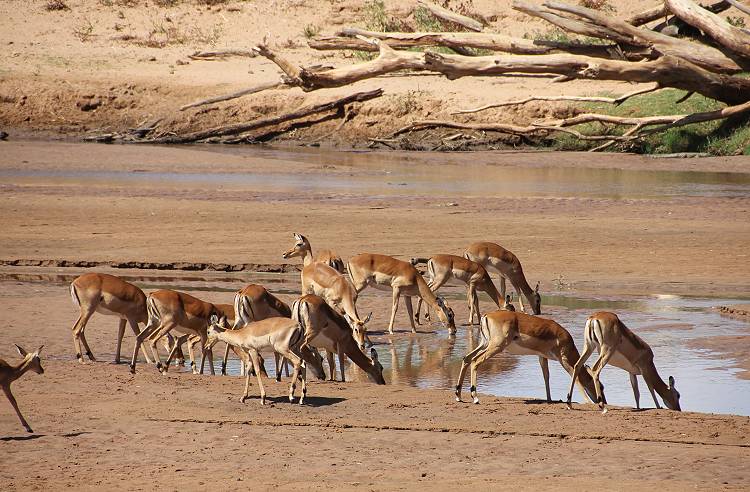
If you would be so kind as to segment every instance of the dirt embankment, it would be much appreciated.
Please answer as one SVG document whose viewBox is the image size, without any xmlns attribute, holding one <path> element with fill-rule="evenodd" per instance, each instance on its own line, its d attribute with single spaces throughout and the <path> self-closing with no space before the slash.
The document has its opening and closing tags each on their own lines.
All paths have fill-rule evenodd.
<svg viewBox="0 0 750 492">
<path fill-rule="evenodd" d="M 271 46 L 284 52 L 291 61 L 304 65 L 347 65 L 361 61 L 350 52 L 317 52 L 306 46 L 307 36 L 319 32 L 327 35 L 344 26 L 366 26 L 374 14 L 361 2 L 303 2 L 283 0 L 271 3 L 115 0 L 63 0 L 61 9 L 48 8 L 56 2 L 8 0 L 0 4 L 0 42 L 6 54 L 0 62 L 0 128 L 11 132 L 11 138 L 27 133 L 77 137 L 129 129 L 160 118 L 160 131 L 185 132 L 254 119 L 334 97 L 352 89 L 333 89 L 306 94 L 298 89 L 265 92 L 245 98 L 180 113 L 177 108 L 192 101 L 278 80 L 278 68 L 264 58 L 234 58 L 223 61 L 194 61 L 187 56 L 199 49 L 247 49 L 269 33 Z M 367 90 L 382 87 L 387 95 L 354 108 L 351 119 L 339 129 L 339 119 L 285 133 L 286 140 L 304 142 L 324 142 L 335 145 L 362 145 L 370 138 L 382 136 L 417 118 L 448 119 L 451 111 L 535 94 L 560 95 L 560 88 L 544 77 L 467 78 L 452 82 L 442 77 L 420 74 L 408 77 L 392 76 L 359 82 L 353 89 Z M 549 36 L 550 27 L 511 9 L 509 0 L 497 2 L 478 0 L 471 6 L 492 20 L 489 29 L 519 37 Z M 542 118 L 567 116 L 576 112 L 565 104 L 539 103 L 488 112 L 481 117 L 523 124 Z M 633 89 L 631 83 L 576 81 L 565 84 L 566 94 L 624 93 Z M 406 18 L 416 2 L 387 2 L 385 11 Z M 639 0 L 622 5 L 612 2 L 621 16 L 652 6 L 648 0 Z M 520 143 L 516 137 L 484 141 L 487 146 Z M 430 144 L 414 140 L 414 148 L 430 148 Z M 476 115 L 466 115 L 458 121 L 475 121 Z"/>
</svg>

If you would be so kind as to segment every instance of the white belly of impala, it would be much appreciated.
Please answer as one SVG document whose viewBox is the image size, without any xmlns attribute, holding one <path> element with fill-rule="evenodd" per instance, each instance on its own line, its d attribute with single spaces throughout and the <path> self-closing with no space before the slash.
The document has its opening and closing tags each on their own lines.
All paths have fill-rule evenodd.
<svg viewBox="0 0 750 492">
<path fill-rule="evenodd" d="M 322 334 L 318 334 L 316 337 L 311 340 L 310 344 L 314 347 L 319 349 L 323 349 L 327 350 L 331 352 L 335 351 L 335 344 L 333 340 L 326 336 Z"/>
<path fill-rule="evenodd" d="M 515 355 L 530 355 L 541 356 L 553 360 L 558 360 L 553 354 L 549 353 L 545 353 L 526 346 L 521 345 L 516 342 L 513 342 L 507 347 L 506 352 Z"/>
<path fill-rule="evenodd" d="M 108 315 L 112 315 L 124 318 L 120 313 L 112 311 L 100 305 L 101 304 L 96 307 L 95 311 L 101 314 Z"/>
<path fill-rule="evenodd" d="M 619 352 L 615 352 L 610 359 L 608 363 L 609 364 L 622 369 L 632 374 L 640 375 L 641 371 Z"/>
</svg>

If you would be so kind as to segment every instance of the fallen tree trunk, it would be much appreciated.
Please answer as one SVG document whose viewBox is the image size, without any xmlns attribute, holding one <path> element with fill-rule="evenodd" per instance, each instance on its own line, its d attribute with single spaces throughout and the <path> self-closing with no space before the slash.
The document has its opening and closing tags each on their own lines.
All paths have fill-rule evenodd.
<svg viewBox="0 0 750 492">
<path fill-rule="evenodd" d="M 519 0 L 514 0 L 512 5 L 514 9 L 542 18 L 564 29 L 580 34 L 598 37 L 604 39 L 610 39 L 642 47 L 651 47 L 664 54 L 682 58 L 698 66 L 717 73 L 734 73 L 742 71 L 744 66 L 739 64 L 716 48 L 682 39 L 672 37 L 646 29 L 639 29 L 625 22 L 594 10 L 550 0 L 545 1 L 542 6 L 532 5 Z"/>
<path fill-rule="evenodd" d="M 319 37 L 307 42 L 311 48 L 322 50 L 330 50 L 351 49 L 365 51 L 379 51 L 378 46 L 366 40 L 357 38 L 362 37 L 384 41 L 392 48 L 397 49 L 413 47 L 444 46 L 455 50 L 462 48 L 471 48 L 505 52 L 516 54 L 549 54 L 562 52 L 581 55 L 608 58 L 615 58 L 623 55 L 629 60 L 641 60 L 645 58 L 655 58 L 656 54 L 651 49 L 626 46 L 568 43 L 549 41 L 539 41 L 510 37 L 493 33 L 444 33 L 422 32 L 413 33 L 369 31 L 357 28 L 345 28 L 332 37 Z"/>
<path fill-rule="evenodd" d="M 702 31 L 723 46 L 728 48 L 734 52 L 750 60 L 750 34 L 743 30 L 731 25 L 716 15 L 702 8 L 690 0 L 665 0 L 665 5 L 678 17 L 688 24 Z"/>
<path fill-rule="evenodd" d="M 462 26 L 473 31 L 479 32 L 483 30 L 483 24 L 475 19 L 459 14 L 433 3 L 423 0 L 419 0 L 418 4 L 422 6 L 432 13 L 436 17 Z"/>
<path fill-rule="evenodd" d="M 359 92 L 346 96 L 337 98 L 323 103 L 319 103 L 301 107 L 292 112 L 260 119 L 246 123 L 223 126 L 179 136 L 171 136 L 141 141 L 145 143 L 175 144 L 190 143 L 214 137 L 219 137 L 239 134 L 301 118 L 314 114 L 333 110 L 354 102 L 361 102 L 380 97 L 383 93 L 382 88 L 370 91 Z"/>
<path fill-rule="evenodd" d="M 663 3 L 660 5 L 634 15 L 626 19 L 625 22 L 637 27 L 663 18 L 671 14 L 666 5 Z M 737 2 L 737 0 L 722 0 L 707 6 L 701 6 L 705 9 L 716 14 L 727 10 Z"/>
</svg>

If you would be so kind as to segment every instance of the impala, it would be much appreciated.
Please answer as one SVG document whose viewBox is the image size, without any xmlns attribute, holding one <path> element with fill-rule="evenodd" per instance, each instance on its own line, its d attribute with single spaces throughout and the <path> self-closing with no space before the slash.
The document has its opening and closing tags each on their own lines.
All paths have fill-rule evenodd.
<svg viewBox="0 0 750 492">
<path fill-rule="evenodd" d="M 304 338 L 304 331 L 298 322 L 287 318 L 275 317 L 249 323 L 241 328 L 234 330 L 222 328 L 217 322 L 219 318 L 212 318 L 208 331 L 209 340 L 217 339 L 238 347 L 247 352 L 253 364 L 259 386 L 262 406 L 264 405 L 266 394 L 260 374 L 260 361 L 259 354 L 261 350 L 270 349 L 289 360 L 293 367 L 293 372 L 289 392 L 289 401 L 293 402 L 297 379 L 301 377 L 302 385 L 302 392 L 299 403 L 302 404 L 306 393 L 306 376 L 303 361 L 304 352 L 300 352 L 299 348 Z M 248 370 L 246 377 L 244 394 L 241 399 L 242 404 L 248 397 L 250 374 Z M 319 360 L 312 358 L 305 357 L 305 361 L 311 364 L 320 364 Z M 323 372 L 321 364 L 318 369 Z"/>
<path fill-rule="evenodd" d="M 190 335 L 196 335 L 200 338 L 202 353 L 207 353 L 209 361 L 211 374 L 214 374 L 212 349 L 206 347 L 208 321 L 212 315 L 222 316 L 221 311 L 214 305 L 184 293 L 170 290 L 159 290 L 149 294 L 146 305 L 149 317 L 147 326 L 137 337 L 130 368 L 131 373 L 135 373 L 137 353 L 143 342 L 148 339 L 159 371 L 166 373 L 175 354 L 177 345 L 172 350 L 167 360 L 166 365 L 162 365 L 156 342 L 174 329 L 182 333 Z M 203 372 L 203 356 L 199 373 Z M 193 364 L 193 373 L 197 372 Z"/>
<path fill-rule="evenodd" d="M 667 407 L 672 410 L 680 411 L 680 393 L 676 390 L 674 377 L 670 376 L 666 385 L 659 375 L 653 361 L 653 351 L 647 343 L 628 328 L 614 313 L 603 311 L 592 314 L 587 320 L 584 329 L 584 345 L 582 354 L 576 363 L 567 402 L 568 408 L 571 408 L 571 399 L 572 387 L 579 377 L 580 370 L 596 348 L 600 355 L 591 370 L 596 388 L 596 396 L 601 396 L 599 375 L 608 362 L 628 372 L 636 403 L 636 407 L 639 408 L 639 390 L 636 376 L 641 375 L 645 380 L 656 407 L 661 408 L 654 392 L 659 394 Z M 605 399 L 596 398 L 603 414 L 607 412 Z"/>
<path fill-rule="evenodd" d="M 44 373 L 39 354 L 44 346 L 40 346 L 35 352 L 29 353 L 18 345 L 15 345 L 18 352 L 23 358 L 22 362 L 17 366 L 13 366 L 0 358 L 0 385 L 15 411 L 26 431 L 32 434 L 33 430 L 23 416 L 11 391 L 11 384 L 30 370 L 38 374 Z"/>
<path fill-rule="evenodd" d="M 91 316 L 96 312 L 107 315 L 112 315 L 120 317 L 115 359 L 116 363 L 120 363 L 121 345 L 127 323 L 137 337 L 140 333 L 138 323 L 147 323 L 146 297 L 141 289 L 113 275 L 94 273 L 88 273 L 78 277 L 71 282 L 70 291 L 73 302 L 80 310 L 80 315 L 72 329 L 74 348 L 78 362 L 84 363 L 81 348 L 82 344 L 88 357 L 92 362 L 96 360 L 90 349 L 85 337 L 84 331 Z M 147 363 L 151 361 L 144 347 L 142 351 Z"/>
<path fill-rule="evenodd" d="M 303 265 L 306 266 L 312 263 L 324 263 L 340 273 L 344 273 L 344 263 L 340 256 L 336 255 L 332 250 L 323 250 L 317 255 L 313 255 L 311 246 L 309 240 L 304 236 L 298 233 L 293 233 L 295 244 L 293 248 L 283 253 L 282 257 L 286 259 L 294 257 L 301 257 L 303 261 Z"/>
<path fill-rule="evenodd" d="M 469 321 L 470 325 L 474 324 L 475 313 L 478 322 L 481 317 L 479 309 L 479 302 L 477 291 L 485 291 L 498 308 L 502 308 L 504 298 L 497 290 L 489 275 L 483 266 L 469 259 L 454 255 L 436 255 L 429 258 L 412 258 L 411 263 L 414 265 L 426 263 L 429 280 L 428 285 L 431 291 L 435 292 L 448 281 L 452 278 L 468 284 L 467 299 L 470 314 Z M 419 318 L 422 302 L 421 298 L 419 299 L 415 320 L 419 323 Z M 428 309 L 424 319 L 430 319 Z"/>
<path fill-rule="evenodd" d="M 506 295 L 506 278 L 517 292 L 521 310 L 525 312 L 522 296 L 525 297 L 534 315 L 541 315 L 541 297 L 539 293 L 539 282 L 535 289 L 531 288 L 524 274 L 520 261 L 513 253 L 494 243 L 488 242 L 478 242 L 469 246 L 464 253 L 464 257 L 480 264 L 487 270 L 494 269 L 500 276 L 500 288 L 501 298 Z"/>
<path fill-rule="evenodd" d="M 333 308 L 346 315 L 351 323 L 351 327 L 362 348 L 366 342 L 371 343 L 366 333 L 366 323 L 370 320 L 370 316 L 363 320 L 359 316 L 356 306 L 357 296 L 357 291 L 349 280 L 341 273 L 327 264 L 313 259 L 309 243 L 305 237 L 295 233 L 294 236 L 296 241 L 294 247 L 281 255 L 285 258 L 299 256 L 303 257 L 303 268 L 301 273 L 302 295 L 315 294 L 325 299 Z"/>
<path fill-rule="evenodd" d="M 461 401 L 461 391 L 467 368 L 471 367 L 471 393 L 474 403 L 479 403 L 476 387 L 478 366 L 494 355 L 503 351 L 516 355 L 534 355 L 538 356 L 545 384 L 547 401 L 551 403 L 548 360 L 557 360 L 569 374 L 573 374 L 575 365 L 579 358 L 579 354 L 572 337 L 567 330 L 554 321 L 517 312 L 500 310 L 486 314 L 482 319 L 480 324 L 483 341 L 464 357 L 455 391 L 457 401 Z M 594 382 L 587 367 L 587 371 L 580 373 L 579 386 L 584 396 L 592 402 L 596 397 L 597 393 L 594 387 Z"/>
<path fill-rule="evenodd" d="M 395 317 L 398 307 L 400 296 L 404 295 L 406 299 L 406 306 L 413 334 L 416 332 L 413 309 L 411 298 L 416 295 L 426 302 L 428 306 L 435 309 L 441 321 L 448 326 L 450 335 L 455 334 L 456 330 L 453 311 L 442 298 L 435 295 L 430 289 L 426 281 L 411 263 L 393 258 L 385 255 L 364 253 L 352 257 L 346 265 L 357 294 L 369 285 L 382 290 L 392 289 L 392 308 L 388 331 L 392 334 Z"/>
<path fill-rule="evenodd" d="M 377 352 L 372 348 L 370 352 L 371 360 L 366 357 L 353 337 L 347 320 L 327 304 L 321 297 L 312 294 L 304 296 L 293 303 L 293 318 L 304 328 L 304 339 L 301 347 L 311 346 L 326 349 L 329 355 L 330 380 L 335 380 L 335 364 L 333 358 L 334 353 L 338 354 L 341 377 L 341 381 L 345 381 L 345 370 L 344 366 L 345 356 L 367 373 L 370 379 L 377 384 L 386 384 L 382 374 L 383 368 L 379 362 Z"/>
</svg>

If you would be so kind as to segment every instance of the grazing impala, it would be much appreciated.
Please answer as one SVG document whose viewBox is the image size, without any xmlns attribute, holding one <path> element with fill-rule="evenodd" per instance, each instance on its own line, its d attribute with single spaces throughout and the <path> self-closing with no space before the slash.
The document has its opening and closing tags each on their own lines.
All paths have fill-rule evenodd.
<svg viewBox="0 0 750 492">
<path fill-rule="evenodd" d="M 212 349 L 206 347 L 208 320 L 213 314 L 220 318 L 223 313 L 214 305 L 184 293 L 170 290 L 158 290 L 148 295 L 147 302 L 147 307 L 149 318 L 147 326 L 136 338 L 136 343 L 130 367 L 131 372 L 135 373 L 137 351 L 145 340 L 148 339 L 159 371 L 166 373 L 176 351 L 176 345 L 172 350 L 167 360 L 166 365 L 162 365 L 157 346 L 157 341 L 174 329 L 182 333 L 190 335 L 196 335 L 200 338 L 202 354 L 207 352 L 209 361 L 211 374 L 214 374 Z M 196 371 L 195 365 L 191 364 L 194 373 L 203 372 L 203 361 L 200 370 Z"/>
<path fill-rule="evenodd" d="M 392 334 L 395 317 L 401 294 L 405 296 L 408 315 L 413 333 L 416 333 L 413 309 L 411 300 L 412 296 L 418 296 L 430 306 L 435 309 L 441 321 L 448 326 L 450 335 L 455 334 L 456 330 L 453 311 L 442 298 L 435 295 L 430 289 L 426 281 L 411 263 L 393 258 L 385 255 L 364 253 L 354 256 L 349 260 L 347 268 L 357 293 L 369 285 L 382 290 L 392 289 L 392 310 L 388 330 Z"/>
<path fill-rule="evenodd" d="M 107 315 L 112 315 L 120 317 L 115 360 L 116 364 L 120 362 L 121 346 L 126 324 L 129 324 L 136 337 L 140 334 L 138 323 L 147 323 L 146 297 L 141 289 L 113 275 L 94 273 L 88 273 L 78 277 L 71 282 L 70 291 L 73 302 L 80 310 L 80 315 L 72 329 L 75 353 L 79 362 L 84 363 L 81 348 L 82 343 L 88 357 L 92 362 L 96 360 L 90 349 L 85 337 L 84 331 L 91 316 L 96 312 Z M 151 361 L 144 347 L 142 351 L 147 363 Z"/>
<path fill-rule="evenodd" d="M 297 256 L 302 256 L 304 265 L 301 273 L 302 295 L 315 294 L 324 298 L 333 308 L 346 315 L 353 331 L 361 346 L 364 347 L 365 342 L 369 342 L 366 332 L 366 323 L 370 320 L 370 316 L 363 320 L 359 316 L 356 307 L 357 291 L 352 284 L 344 275 L 327 264 L 319 261 L 313 261 L 309 243 L 305 237 L 295 233 L 294 235 L 296 242 L 293 248 L 282 255 L 285 259 Z"/>
<path fill-rule="evenodd" d="M 470 325 L 474 324 L 475 314 L 478 323 L 481 316 L 479 309 L 479 302 L 477 291 L 485 291 L 498 308 L 503 308 L 503 297 L 497 290 L 489 275 L 483 266 L 466 258 L 454 255 L 436 255 L 429 258 L 412 258 L 411 263 L 414 265 L 426 263 L 429 278 L 428 285 L 431 291 L 435 292 L 448 281 L 452 278 L 468 284 L 467 299 L 470 315 L 469 321 Z M 416 320 L 418 324 L 422 301 L 420 298 L 417 307 Z M 429 315 L 425 313 L 425 319 L 429 319 Z"/>
<path fill-rule="evenodd" d="M 249 323 L 241 328 L 234 330 L 222 328 L 217 322 L 218 318 L 212 318 L 208 331 L 209 340 L 217 339 L 236 346 L 247 352 L 252 362 L 256 374 L 261 396 L 261 404 L 264 405 L 266 394 L 260 374 L 260 361 L 259 354 L 261 350 L 270 349 L 289 360 L 293 367 L 293 372 L 289 392 L 289 401 L 293 402 L 297 379 L 300 377 L 302 382 L 302 392 L 299 403 L 302 404 L 306 393 L 306 380 L 305 367 L 302 362 L 304 357 L 305 362 L 317 365 L 320 361 L 311 357 L 307 357 L 305 352 L 300 352 L 299 348 L 304 338 L 304 331 L 300 324 L 294 320 L 280 317 L 275 317 Z M 245 390 L 241 400 L 242 404 L 248 397 L 250 375 L 249 370 L 246 375 Z M 317 368 L 323 373 L 322 365 Z"/>
<path fill-rule="evenodd" d="M 320 296 L 310 294 L 301 298 L 293 303 L 293 318 L 305 329 L 304 340 L 301 347 L 309 346 L 326 349 L 329 355 L 330 380 L 335 380 L 335 364 L 333 358 L 334 353 L 338 354 L 341 377 L 341 381 L 345 381 L 345 372 L 344 363 L 346 355 L 355 364 L 367 373 L 370 379 L 377 384 L 385 384 L 382 365 L 378 361 L 377 351 L 371 349 L 371 360 L 366 357 L 353 337 L 347 320 L 327 304 Z"/>
<path fill-rule="evenodd" d="M 18 366 L 13 366 L 0 358 L 0 385 L 17 414 L 22 424 L 28 433 L 34 432 L 23 416 L 11 391 L 10 385 L 30 370 L 38 374 L 44 374 L 39 354 L 44 346 L 40 346 L 35 352 L 29 353 L 18 345 L 15 345 L 18 352 L 24 359 Z"/>
<path fill-rule="evenodd" d="M 525 312 L 522 296 L 525 297 L 534 315 L 541 315 L 541 297 L 538 292 L 539 283 L 533 290 L 528 283 L 519 260 L 513 253 L 494 243 L 488 242 L 478 242 L 469 246 L 464 253 L 464 257 L 480 264 L 487 270 L 493 269 L 500 274 L 500 287 L 501 298 L 506 295 L 506 278 L 517 292 L 521 310 Z"/>
<path fill-rule="evenodd" d="M 569 374 L 573 375 L 575 362 L 579 359 L 579 353 L 569 332 L 554 321 L 517 312 L 500 310 L 485 314 L 480 324 L 483 339 L 479 346 L 464 357 L 455 391 L 457 401 L 461 401 L 461 391 L 467 368 L 471 367 L 471 393 L 474 403 L 479 402 L 476 392 L 478 366 L 494 355 L 503 351 L 517 355 L 536 355 L 539 359 L 545 384 L 547 401 L 551 403 L 548 360 L 557 360 Z M 584 396 L 592 401 L 596 398 L 597 393 L 589 370 L 580 373 L 579 386 Z"/>
<path fill-rule="evenodd" d="M 624 325 L 614 313 L 602 311 L 595 313 L 588 318 L 585 325 L 583 353 L 576 363 L 567 402 L 568 408 L 571 408 L 571 399 L 572 387 L 580 376 L 580 370 L 596 348 L 600 355 L 591 370 L 596 388 L 596 394 L 601 395 L 599 375 L 608 362 L 624 370 L 629 373 L 637 408 L 639 408 L 639 391 L 636 376 L 641 375 L 646 383 L 657 408 L 661 408 L 654 392 L 655 391 L 661 396 L 668 409 L 680 411 L 680 393 L 676 390 L 674 378 L 670 375 L 667 386 L 659 375 L 653 361 L 654 354 L 649 345 Z M 607 412 L 605 399 L 596 398 L 603 414 Z"/>
</svg>

